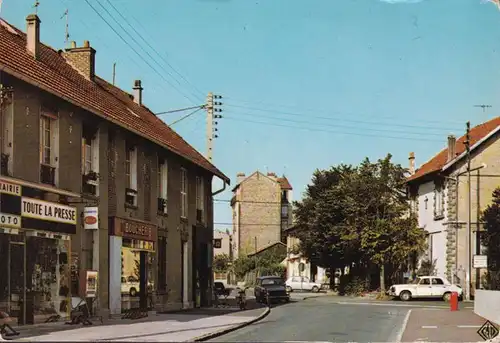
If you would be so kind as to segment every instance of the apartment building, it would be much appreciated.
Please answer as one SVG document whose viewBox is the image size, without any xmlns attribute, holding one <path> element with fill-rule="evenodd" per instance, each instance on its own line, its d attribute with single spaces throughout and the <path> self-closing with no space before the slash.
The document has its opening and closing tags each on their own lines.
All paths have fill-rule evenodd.
<svg viewBox="0 0 500 343">
<path fill-rule="evenodd" d="M 470 284 L 470 295 L 473 296 L 474 290 L 482 287 L 481 279 L 486 270 L 485 257 L 485 250 L 481 240 L 483 230 L 482 213 L 491 202 L 493 191 L 499 186 L 500 164 L 498 157 L 500 153 L 500 119 L 498 117 L 470 129 L 470 157 L 471 183 L 467 177 L 467 161 L 465 147 L 466 135 L 457 139 L 453 136 L 448 136 L 448 145 L 415 171 L 415 155 L 410 152 L 410 175 L 407 180 L 409 197 L 413 211 L 417 214 L 419 226 L 427 232 L 427 250 L 424 257 L 436 262 L 437 275 L 459 284 L 466 290 Z M 469 216 L 469 193 L 470 195 L 470 217 Z M 470 218 L 470 229 L 467 224 Z"/>
<path fill-rule="evenodd" d="M 95 311 L 104 316 L 120 315 L 123 309 L 138 307 L 159 310 L 176 309 L 211 305 L 213 223 L 212 178 L 217 177 L 230 184 L 227 177 L 150 111 L 142 102 L 143 86 L 140 80 L 133 82 L 131 94 L 95 75 L 95 51 L 86 40 L 81 47 L 73 42 L 68 50 L 56 50 L 40 42 L 41 20 L 33 14 L 26 18 L 26 33 L 0 19 L 0 147 L 1 151 L 0 208 L 0 310 L 8 312 L 19 325 L 67 318 L 71 309 L 70 300 L 72 296 L 85 297 Z M 136 264 L 137 292 L 126 291 L 130 268 L 122 264 L 132 256 Z"/>
<path fill-rule="evenodd" d="M 221 255 L 226 255 L 231 258 L 233 257 L 233 238 L 229 231 L 229 230 L 224 231 L 218 230 L 214 230 L 214 242 L 213 246 L 214 250 L 214 256 Z"/>
<path fill-rule="evenodd" d="M 279 177 L 274 173 L 263 174 L 257 171 L 248 176 L 243 173 L 237 174 L 237 184 L 233 189 L 233 196 L 231 202 L 233 217 L 233 239 L 235 247 L 235 257 L 255 252 L 276 242 L 286 243 L 286 237 L 285 230 L 292 224 L 292 187 L 285 176 Z"/>
</svg>

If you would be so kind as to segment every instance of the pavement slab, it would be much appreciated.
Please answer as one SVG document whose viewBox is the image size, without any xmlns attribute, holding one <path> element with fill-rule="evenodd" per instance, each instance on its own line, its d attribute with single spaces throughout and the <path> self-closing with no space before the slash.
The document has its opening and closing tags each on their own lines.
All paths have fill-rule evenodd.
<svg viewBox="0 0 500 343">
<path fill-rule="evenodd" d="M 185 314 L 166 320 L 143 322 L 118 325 L 105 325 L 85 327 L 81 327 L 77 329 L 53 332 L 45 335 L 28 337 L 17 339 L 17 341 L 105 341 L 149 342 L 154 341 L 160 342 L 175 341 L 192 341 L 198 337 L 239 325 L 252 320 L 257 317 L 265 311 L 265 309 L 255 309 L 234 314 L 230 314 L 215 316 L 200 316 Z M 187 320 L 190 316 L 192 320 Z"/>
<path fill-rule="evenodd" d="M 484 341 L 477 332 L 482 325 L 487 321 L 470 311 L 455 311 L 434 309 L 415 308 L 411 310 L 402 339 L 403 342 L 474 342 Z"/>
</svg>

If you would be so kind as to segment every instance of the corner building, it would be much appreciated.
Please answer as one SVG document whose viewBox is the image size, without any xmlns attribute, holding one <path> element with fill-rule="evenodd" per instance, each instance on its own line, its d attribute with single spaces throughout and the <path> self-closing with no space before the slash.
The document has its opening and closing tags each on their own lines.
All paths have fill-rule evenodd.
<svg viewBox="0 0 500 343">
<path fill-rule="evenodd" d="M 56 51 L 40 42 L 41 21 L 35 14 L 26 17 L 26 33 L 0 19 L 0 273 L 0 310 L 8 312 L 18 325 L 33 324 L 55 320 L 68 320 L 72 296 L 85 298 L 94 313 L 106 316 L 120 315 L 124 310 L 138 308 L 161 311 L 211 305 L 213 224 L 212 181 L 214 176 L 229 184 L 227 177 L 150 111 L 142 102 L 143 87 L 140 80 L 134 81 L 131 93 L 125 92 L 95 75 L 95 51 L 86 40 L 81 47 L 73 42 L 70 49 Z"/>
</svg>

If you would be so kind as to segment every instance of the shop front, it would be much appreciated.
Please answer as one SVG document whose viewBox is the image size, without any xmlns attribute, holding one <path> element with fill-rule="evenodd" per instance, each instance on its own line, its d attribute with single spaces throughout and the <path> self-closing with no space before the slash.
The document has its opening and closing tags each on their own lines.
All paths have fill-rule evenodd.
<svg viewBox="0 0 500 343">
<path fill-rule="evenodd" d="M 157 227 L 151 223 L 117 217 L 110 217 L 110 247 L 109 251 L 110 271 L 110 299 L 111 313 L 115 315 L 119 314 L 123 311 L 136 308 L 145 309 L 150 309 L 153 305 L 153 294 L 156 287 L 154 277 L 154 255 L 157 243 Z"/>
<path fill-rule="evenodd" d="M 69 263 L 71 235 L 76 233 L 77 209 L 63 204 L 41 200 L 44 193 L 34 188 L 0 180 L 0 310 L 8 312 L 16 325 L 33 324 L 61 320 L 69 317 L 70 307 L 70 272 Z"/>
</svg>

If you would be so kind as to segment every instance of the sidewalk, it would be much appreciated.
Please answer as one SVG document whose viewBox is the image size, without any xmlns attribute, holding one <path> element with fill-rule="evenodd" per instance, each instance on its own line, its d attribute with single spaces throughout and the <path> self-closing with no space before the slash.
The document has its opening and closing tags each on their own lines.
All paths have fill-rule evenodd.
<svg viewBox="0 0 500 343">
<path fill-rule="evenodd" d="M 70 329 L 55 331 L 35 336 L 23 335 L 14 341 L 24 342 L 33 341 L 144 341 L 156 341 L 160 342 L 171 341 L 193 341 L 198 337 L 213 333 L 236 326 L 237 326 L 255 319 L 267 311 L 266 307 L 247 311 L 239 311 L 228 314 L 218 315 L 216 309 L 212 315 L 198 314 L 161 314 L 151 317 L 141 322 L 126 320 L 121 320 L 114 324 L 109 325 L 96 325 L 84 327 L 80 326 Z"/>
<path fill-rule="evenodd" d="M 477 332 L 482 325 L 487 321 L 470 311 L 461 310 L 455 311 L 436 309 L 429 309 L 417 308 L 409 310 L 409 316 L 401 342 L 414 342 L 418 341 L 429 342 L 479 342 L 484 341 Z"/>
</svg>

